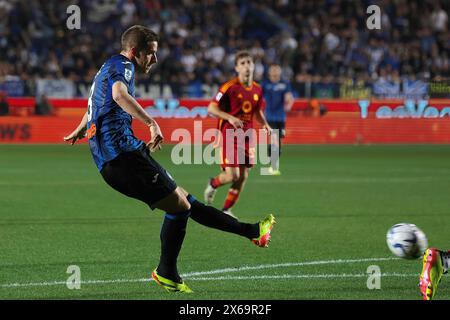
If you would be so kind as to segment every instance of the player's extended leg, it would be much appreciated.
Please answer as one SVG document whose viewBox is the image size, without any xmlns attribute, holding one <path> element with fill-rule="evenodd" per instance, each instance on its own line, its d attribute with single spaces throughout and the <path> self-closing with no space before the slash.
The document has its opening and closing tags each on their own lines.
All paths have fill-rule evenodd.
<svg viewBox="0 0 450 320">
<path fill-rule="evenodd" d="M 275 222 L 273 215 L 269 215 L 258 223 L 254 224 L 244 223 L 236 219 L 213 207 L 204 204 L 196 200 L 196 198 L 181 188 L 190 204 L 191 204 L 191 213 L 190 218 L 199 223 L 205 226 L 223 231 L 240 235 L 249 239 L 258 246 L 263 247 L 267 247 L 270 241 L 270 234 Z"/>
<path fill-rule="evenodd" d="M 163 286 L 166 290 L 176 292 L 184 292 L 188 293 L 193 291 L 182 281 L 177 270 L 177 259 L 185 236 L 188 217 L 203 225 L 223 231 L 233 233 L 248 238 L 256 245 L 262 247 L 267 247 L 270 241 L 271 231 L 275 222 L 273 215 L 269 215 L 258 223 L 252 224 L 240 222 L 236 219 L 229 216 L 221 211 L 198 201 L 191 195 L 178 186 L 175 191 L 167 197 L 154 204 L 154 207 L 171 213 L 166 214 L 161 230 L 161 256 L 159 265 L 152 273 L 152 277 L 159 285 Z"/>
<path fill-rule="evenodd" d="M 233 176 L 233 182 L 229 190 L 225 201 L 222 210 L 226 213 L 234 217 L 234 216 L 231 212 L 231 208 L 235 205 L 238 200 L 239 196 L 243 190 L 246 181 L 247 181 L 249 173 L 249 169 L 244 165 L 240 165 L 239 168 L 231 168 L 238 170 L 239 174 Z"/>
<path fill-rule="evenodd" d="M 270 239 L 270 231 L 275 222 L 272 214 L 257 224 L 243 224 L 216 209 L 202 204 L 191 197 L 188 202 L 187 192 L 177 186 L 175 182 L 163 167 L 151 157 L 147 149 L 141 149 L 131 152 L 123 153 L 113 160 L 106 163 L 101 173 L 106 183 L 119 192 L 129 197 L 137 199 L 146 203 L 153 209 L 158 208 L 166 212 L 161 229 L 161 256 L 159 266 L 152 273 L 152 279 L 167 290 L 174 292 L 192 292 L 180 278 L 177 269 L 177 258 L 182 246 L 185 234 L 188 217 L 191 215 L 194 220 L 207 226 L 245 236 L 258 246 L 267 246 Z"/>
<path fill-rule="evenodd" d="M 213 203 L 217 188 L 232 182 L 239 176 L 239 172 L 238 168 L 226 167 L 220 174 L 215 177 L 210 179 L 208 183 L 204 192 L 204 200 L 206 204 L 210 205 Z"/>
<path fill-rule="evenodd" d="M 140 200 L 149 205 L 151 209 L 158 208 L 166 212 L 161 228 L 160 236 L 161 242 L 161 254 L 159 266 L 152 272 L 152 276 L 155 281 L 169 291 L 188 292 L 192 291 L 181 280 L 178 274 L 176 262 L 185 236 L 187 221 L 190 214 L 190 204 L 181 190 L 163 167 L 151 157 L 147 149 L 142 149 L 131 152 L 124 153 L 106 164 L 101 173 L 106 182 L 114 189 L 127 196 Z"/>
<path fill-rule="evenodd" d="M 443 274 L 448 272 L 450 265 L 450 251 L 441 251 L 437 249 L 433 248 L 428 248 L 425 252 L 423 258 L 423 266 L 419 282 L 419 287 L 422 294 L 424 300 L 432 300 L 436 293 L 437 288 Z"/>
<path fill-rule="evenodd" d="M 260 247 L 268 247 L 271 237 L 271 231 L 275 222 L 275 217 L 270 213 L 266 218 L 255 224 L 251 224 L 240 222 L 236 219 L 213 207 L 205 205 L 197 200 L 190 194 L 187 199 L 191 202 L 191 218 L 195 221 L 203 225 L 220 230 L 240 235 L 249 239 L 256 245 Z"/>
</svg>

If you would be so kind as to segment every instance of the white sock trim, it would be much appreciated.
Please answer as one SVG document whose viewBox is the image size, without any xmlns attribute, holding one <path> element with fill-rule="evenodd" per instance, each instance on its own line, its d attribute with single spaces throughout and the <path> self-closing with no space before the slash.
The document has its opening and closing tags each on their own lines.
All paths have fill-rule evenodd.
<svg viewBox="0 0 450 320">
<path fill-rule="evenodd" d="M 442 251 L 441 254 L 443 265 L 444 273 L 446 273 L 450 268 L 450 252 L 448 252 Z"/>
</svg>

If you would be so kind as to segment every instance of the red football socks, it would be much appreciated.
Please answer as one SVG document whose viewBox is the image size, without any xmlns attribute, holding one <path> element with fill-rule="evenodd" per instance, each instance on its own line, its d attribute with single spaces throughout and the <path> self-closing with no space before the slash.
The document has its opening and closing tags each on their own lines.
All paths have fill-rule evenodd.
<svg viewBox="0 0 450 320">
<path fill-rule="evenodd" d="M 215 189 L 221 186 L 223 184 L 220 181 L 219 177 L 216 177 L 212 179 L 210 183 L 211 186 Z"/>
<path fill-rule="evenodd" d="M 225 201 L 223 208 L 223 210 L 226 210 L 232 207 L 237 201 L 239 197 L 239 190 L 233 189 L 229 189 L 228 194 Z"/>
</svg>

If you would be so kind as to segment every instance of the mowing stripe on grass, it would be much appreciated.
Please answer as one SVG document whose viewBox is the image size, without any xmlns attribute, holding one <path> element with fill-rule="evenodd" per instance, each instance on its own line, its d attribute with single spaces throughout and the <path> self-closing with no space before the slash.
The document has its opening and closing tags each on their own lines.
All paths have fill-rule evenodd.
<svg viewBox="0 0 450 320">
<path fill-rule="evenodd" d="M 275 180 L 260 180 L 255 183 L 259 184 L 288 183 L 297 184 L 324 183 L 335 183 L 339 184 L 344 183 L 351 184 L 356 183 L 419 183 L 441 181 L 449 181 L 448 177 L 435 175 L 437 176 L 411 177 L 357 177 L 347 178 L 349 177 L 336 178 L 322 177 L 324 178 L 312 177 L 313 178 L 304 177 L 293 179 L 288 179 L 282 178 Z M 96 179 L 97 180 L 86 180 L 78 181 L 74 180 L 54 181 L 0 181 L 0 186 L 17 186 L 21 187 L 30 186 L 50 186 L 95 185 L 101 185 L 104 183 L 100 180 Z M 199 181 L 197 180 L 183 179 L 183 183 L 193 183 Z"/>
<path fill-rule="evenodd" d="M 349 259 L 327 260 L 312 261 L 291 263 L 271 264 L 252 266 L 245 266 L 233 268 L 229 268 L 186 273 L 181 275 L 184 278 L 195 281 L 220 280 L 249 280 L 254 279 L 291 278 L 334 278 L 357 277 L 367 277 L 367 274 L 312 274 L 294 275 L 290 274 L 280 275 L 241 276 L 201 277 L 197 276 L 201 276 L 226 273 L 232 273 L 241 271 L 267 269 L 273 269 L 287 267 L 293 267 L 330 264 L 328 265 L 341 264 L 345 264 L 367 262 L 378 262 L 383 261 L 400 260 L 397 258 L 367 258 L 363 259 Z M 0 288 L 38 287 L 43 286 L 54 286 L 65 285 L 67 281 L 52 281 L 48 282 L 15 283 L 5 284 L 1 284 Z M 153 279 L 140 278 L 142 279 L 122 279 L 100 280 L 90 280 L 80 281 L 82 285 L 95 284 L 135 283 L 150 281 Z M 387 273 L 382 275 L 389 276 L 408 277 L 412 274 L 405 274 Z"/>
</svg>

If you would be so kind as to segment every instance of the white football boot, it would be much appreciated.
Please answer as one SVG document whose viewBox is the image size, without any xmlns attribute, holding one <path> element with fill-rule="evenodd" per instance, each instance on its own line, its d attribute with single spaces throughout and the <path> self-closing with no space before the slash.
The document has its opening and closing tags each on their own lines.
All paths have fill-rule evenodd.
<svg viewBox="0 0 450 320">
<path fill-rule="evenodd" d="M 208 183 L 204 192 L 204 200 L 207 205 L 211 205 L 213 203 L 217 190 L 211 186 L 211 180 L 212 180 L 211 178 L 208 182 Z"/>
</svg>

